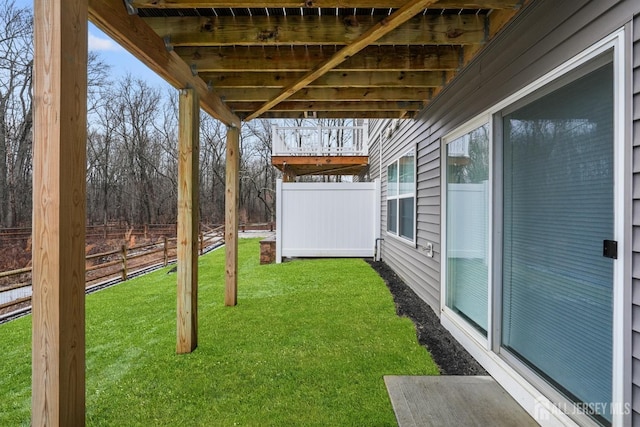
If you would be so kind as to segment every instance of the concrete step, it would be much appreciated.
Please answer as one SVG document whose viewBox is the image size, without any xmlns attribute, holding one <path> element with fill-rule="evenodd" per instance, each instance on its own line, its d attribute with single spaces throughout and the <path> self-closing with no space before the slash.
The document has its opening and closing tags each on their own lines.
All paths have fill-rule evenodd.
<svg viewBox="0 0 640 427">
<path fill-rule="evenodd" d="M 384 379 L 399 427 L 439 427 L 450 426 L 463 427 L 484 426 L 499 427 L 519 427 L 538 426 L 534 419 L 490 376 L 385 376 Z"/>
</svg>

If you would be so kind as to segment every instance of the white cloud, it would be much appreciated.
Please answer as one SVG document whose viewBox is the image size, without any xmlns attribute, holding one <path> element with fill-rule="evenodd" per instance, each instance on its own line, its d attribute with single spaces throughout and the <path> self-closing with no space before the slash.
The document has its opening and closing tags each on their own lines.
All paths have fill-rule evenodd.
<svg viewBox="0 0 640 427">
<path fill-rule="evenodd" d="M 89 33 L 88 38 L 88 46 L 89 50 L 94 51 L 119 51 L 123 49 L 116 43 L 110 39 L 106 38 L 102 38 Z"/>
</svg>

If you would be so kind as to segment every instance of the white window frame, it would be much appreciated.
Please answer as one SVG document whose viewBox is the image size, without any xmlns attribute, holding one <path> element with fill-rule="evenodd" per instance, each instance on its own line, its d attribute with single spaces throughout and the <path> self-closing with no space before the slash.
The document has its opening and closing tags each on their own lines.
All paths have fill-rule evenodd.
<svg viewBox="0 0 640 427">
<path fill-rule="evenodd" d="M 612 50 L 614 73 L 614 238 L 618 243 L 618 259 L 614 262 L 613 281 L 613 316 L 612 403 L 617 410 L 612 415 L 612 427 L 631 425 L 631 345 L 627 336 L 631 328 L 631 297 L 630 286 L 624 285 L 631 282 L 630 236 L 631 232 L 631 186 L 630 177 L 632 152 L 631 144 L 631 100 L 625 88 L 629 88 L 631 78 L 629 74 L 630 31 L 621 28 L 525 87 L 457 128 L 442 138 L 441 151 L 441 170 L 446 171 L 446 144 L 483 123 L 489 123 L 490 135 L 490 176 L 489 271 L 489 311 L 487 338 L 481 334 L 461 317 L 446 306 L 446 174 L 441 173 L 441 234 L 442 258 L 440 300 L 441 322 L 454 336 L 523 406 L 541 425 L 571 424 L 575 422 L 586 425 L 596 425 L 595 421 L 585 415 L 569 416 L 560 412 L 549 399 L 541 394 L 540 389 L 548 393 L 552 399 L 571 405 L 569 401 L 559 394 L 547 389 L 542 383 L 535 380 L 536 374 L 500 348 L 501 321 L 501 254 L 502 224 L 501 199 L 502 172 L 495 169 L 502 165 L 501 150 L 495 150 L 497 140 L 494 130 L 499 113 L 546 86 L 555 82 L 607 52 Z M 522 371 L 528 371 L 525 379 Z"/>
<path fill-rule="evenodd" d="M 386 169 L 386 178 L 387 184 L 386 199 L 385 203 L 387 203 L 386 234 L 404 243 L 409 244 L 415 247 L 417 239 L 417 228 L 416 226 L 417 220 L 417 159 L 416 150 L 410 150 L 388 163 Z M 400 234 L 400 205 L 399 200 L 413 197 L 413 205 L 412 203 L 413 213 L 412 230 L 413 238 L 411 239 Z M 414 160 L 414 167 L 413 174 L 414 180 L 412 186 L 412 193 L 400 194 L 400 159 L 408 156 L 412 156 Z M 397 176 L 396 183 L 398 190 L 398 195 L 389 196 L 389 167 L 395 163 L 397 166 Z M 389 230 L 389 215 L 388 202 L 392 200 L 396 200 L 396 232 Z"/>
<path fill-rule="evenodd" d="M 441 171 L 448 171 L 448 157 L 447 148 L 449 143 L 484 125 L 488 125 L 489 149 L 489 223 L 487 233 L 489 239 L 488 246 L 488 278 L 487 337 L 471 325 L 461 316 L 446 305 L 448 293 L 447 284 L 448 265 L 447 260 L 447 187 L 448 173 L 443 172 L 441 182 L 441 257 L 441 287 L 440 306 L 441 312 L 462 329 L 475 341 L 486 349 L 490 350 L 491 332 L 493 328 L 492 303 L 493 252 L 493 216 L 493 146 L 493 126 L 490 114 L 484 113 L 467 122 L 442 138 L 441 151 Z"/>
</svg>

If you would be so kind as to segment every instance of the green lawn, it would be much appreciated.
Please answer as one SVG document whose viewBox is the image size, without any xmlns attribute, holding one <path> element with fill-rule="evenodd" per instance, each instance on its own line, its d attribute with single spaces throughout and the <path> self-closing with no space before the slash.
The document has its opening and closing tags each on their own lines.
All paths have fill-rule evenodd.
<svg viewBox="0 0 640 427">
<path fill-rule="evenodd" d="M 165 269 L 87 296 L 87 425 L 130 426 L 305 425 L 376 426 L 396 424 L 382 377 L 387 374 L 436 375 L 438 371 L 426 350 L 417 343 L 415 331 L 410 319 L 396 317 L 392 298 L 380 277 L 363 260 L 299 260 L 278 265 L 259 266 L 258 240 L 240 241 L 238 307 L 223 306 L 224 250 L 219 250 L 200 258 L 199 319 L 199 346 L 193 354 L 175 355 L 175 334 L 176 276 Z M 0 326 L 0 426 L 30 425 L 31 316 Z"/>
</svg>

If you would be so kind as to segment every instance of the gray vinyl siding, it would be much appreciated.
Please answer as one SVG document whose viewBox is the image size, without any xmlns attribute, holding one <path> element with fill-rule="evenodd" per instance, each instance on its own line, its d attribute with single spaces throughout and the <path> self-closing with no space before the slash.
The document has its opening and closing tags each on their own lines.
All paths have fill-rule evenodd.
<svg viewBox="0 0 640 427">
<path fill-rule="evenodd" d="M 633 235 L 632 239 L 633 261 L 632 276 L 633 274 L 632 294 L 632 384 L 633 426 L 640 426 L 640 16 L 636 16 L 633 23 L 633 56 L 632 60 L 633 66 L 633 109 L 632 113 L 633 121 L 633 175 Z"/>
<path fill-rule="evenodd" d="M 635 28 L 633 54 L 633 177 L 633 229 L 632 244 L 633 249 L 632 270 L 632 319 L 631 346 L 633 426 L 640 426 L 640 18 L 634 16 L 640 12 L 640 3 L 636 0 L 534 0 L 528 4 L 515 20 L 484 48 L 478 57 L 413 120 L 404 122 L 388 141 L 383 138 L 382 173 L 382 227 L 384 242 L 383 259 L 438 313 L 440 302 L 440 161 L 440 144 L 441 138 L 615 31 L 633 22 Z M 386 236 L 386 164 L 412 147 L 417 148 L 417 248 Z M 435 255 L 433 259 L 426 257 L 421 248 L 426 242 L 434 242 Z M 378 120 L 371 125 L 373 129 L 383 127 L 386 122 Z M 379 173 L 371 169 L 372 178 Z"/>
<path fill-rule="evenodd" d="M 523 87 L 630 21 L 632 1 L 575 0 L 570 2 L 559 2 L 551 0 L 537 0 L 528 5 L 516 20 L 491 43 L 484 50 L 415 120 L 406 121 L 387 139 L 382 131 L 382 235 L 385 239 L 382 254 L 385 262 L 392 268 L 439 314 L 440 300 L 440 215 L 440 142 L 442 137 L 462 124 Z M 415 248 L 386 234 L 386 164 L 413 148 L 417 150 L 417 239 Z M 375 133 L 384 129 L 390 122 L 381 120 L 370 123 L 370 129 Z M 434 258 L 426 257 L 423 248 L 428 241 L 434 244 Z M 372 179 L 379 174 L 372 164 L 370 171 Z M 370 159 L 378 159 L 377 147 L 370 154 Z"/>
<path fill-rule="evenodd" d="M 440 200 L 439 155 L 434 153 L 439 151 L 439 140 L 432 144 L 427 143 L 428 132 L 414 121 L 400 120 L 397 129 L 390 120 L 371 120 L 370 125 L 370 137 L 373 142 L 370 146 L 369 155 L 369 172 L 371 179 L 381 177 L 381 235 L 384 239 L 382 253 L 382 258 L 416 293 L 439 313 L 440 274 L 439 263 L 439 252 L 435 253 L 433 258 L 428 257 L 424 249 L 427 242 L 439 243 Z M 416 243 L 412 243 L 387 233 L 387 165 L 411 150 L 416 154 Z M 393 134 L 388 138 L 385 131 L 389 125 L 393 127 Z"/>
</svg>

